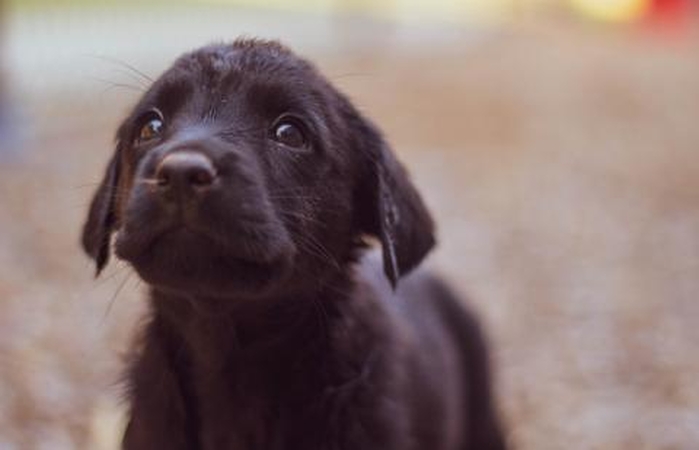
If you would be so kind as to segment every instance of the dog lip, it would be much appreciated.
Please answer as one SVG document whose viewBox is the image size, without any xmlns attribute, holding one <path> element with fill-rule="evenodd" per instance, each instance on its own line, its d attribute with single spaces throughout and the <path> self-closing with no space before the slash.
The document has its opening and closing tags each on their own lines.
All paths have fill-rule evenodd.
<svg viewBox="0 0 699 450">
<path fill-rule="evenodd" d="M 116 254 L 131 265 L 142 278 L 151 285 L 176 291 L 188 290 L 212 296 L 249 295 L 263 295 L 287 277 L 291 272 L 296 253 L 293 246 L 290 251 L 268 252 L 263 247 L 259 253 L 243 250 L 241 246 L 230 243 L 223 243 L 202 232 L 180 224 L 162 227 L 157 233 L 151 233 L 147 238 L 127 236 L 122 232 L 116 243 Z"/>
<path fill-rule="evenodd" d="M 285 248 L 285 250 L 273 252 L 250 250 L 250 245 L 240 245 L 221 238 L 212 233 L 193 226 L 186 221 L 182 220 L 163 226 L 159 229 L 144 234 L 129 232 L 123 228 L 117 231 L 115 242 L 115 254 L 126 261 L 135 262 L 144 256 L 152 253 L 157 246 L 162 245 L 164 240 L 171 238 L 178 239 L 175 235 L 179 233 L 185 233 L 178 240 L 193 239 L 200 240 L 202 245 L 211 245 L 223 250 L 226 259 L 246 264 L 251 264 L 259 266 L 270 266 L 281 265 L 293 259 L 293 248 Z M 246 239 L 242 238 L 239 242 L 246 243 Z"/>
</svg>

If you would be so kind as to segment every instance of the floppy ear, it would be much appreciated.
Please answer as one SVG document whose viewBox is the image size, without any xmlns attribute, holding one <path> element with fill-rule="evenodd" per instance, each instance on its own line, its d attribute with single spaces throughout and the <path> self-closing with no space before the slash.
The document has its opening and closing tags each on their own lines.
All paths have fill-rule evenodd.
<svg viewBox="0 0 699 450">
<path fill-rule="evenodd" d="M 119 152 L 116 151 L 108 166 L 104 177 L 92 199 L 88 215 L 82 231 L 82 246 L 86 253 L 95 261 L 97 277 L 108 262 L 110 251 L 110 242 L 115 223 L 115 217 L 114 213 L 120 168 L 119 161 Z"/>
<path fill-rule="evenodd" d="M 406 274 L 419 264 L 435 244 L 433 220 L 405 169 L 397 159 L 378 131 L 362 118 L 361 123 L 360 141 L 361 151 L 368 159 L 359 189 L 360 193 L 358 200 L 362 231 L 379 239 L 382 245 L 384 272 L 395 289 L 399 277 Z"/>
</svg>

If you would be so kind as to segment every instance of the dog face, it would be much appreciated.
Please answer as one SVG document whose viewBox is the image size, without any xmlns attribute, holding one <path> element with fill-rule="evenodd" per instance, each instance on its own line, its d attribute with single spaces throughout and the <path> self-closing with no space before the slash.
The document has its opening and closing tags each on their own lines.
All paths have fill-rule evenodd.
<svg viewBox="0 0 699 450">
<path fill-rule="evenodd" d="M 351 261 L 364 235 L 376 237 L 382 242 L 385 272 L 394 286 L 399 277 L 417 265 L 434 244 L 432 219 L 406 174 L 376 129 L 309 64 L 276 42 L 240 40 L 232 44 L 206 47 L 180 57 L 150 88 L 118 130 L 115 154 L 93 199 L 83 231 L 83 247 L 96 262 L 98 273 L 108 261 L 113 231 L 115 254 L 130 263 L 146 282 L 161 289 L 215 297 L 256 297 L 315 289 Z"/>
</svg>

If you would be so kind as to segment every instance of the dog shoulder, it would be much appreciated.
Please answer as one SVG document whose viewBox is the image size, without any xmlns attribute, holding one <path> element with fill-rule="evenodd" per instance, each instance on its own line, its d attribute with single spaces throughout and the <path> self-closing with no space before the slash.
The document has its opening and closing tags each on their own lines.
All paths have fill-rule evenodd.
<svg viewBox="0 0 699 450">
<path fill-rule="evenodd" d="M 368 252 L 360 258 L 355 271 L 356 281 L 360 284 L 373 291 L 378 300 L 390 304 L 397 302 L 428 301 L 433 298 L 438 299 L 439 302 L 455 300 L 456 296 L 447 283 L 434 273 L 429 267 L 419 266 L 409 273 L 400 278 L 395 290 L 383 272 L 383 261 L 382 253 L 376 249 Z"/>
</svg>

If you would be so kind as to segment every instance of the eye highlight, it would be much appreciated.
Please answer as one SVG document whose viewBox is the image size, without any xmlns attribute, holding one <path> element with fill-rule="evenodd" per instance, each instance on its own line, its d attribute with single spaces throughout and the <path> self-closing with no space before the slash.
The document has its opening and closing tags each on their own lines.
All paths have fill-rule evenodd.
<svg viewBox="0 0 699 450">
<path fill-rule="evenodd" d="M 309 144 L 305 127 L 301 121 L 293 117 L 284 116 L 276 121 L 271 131 L 271 138 L 277 142 L 289 148 L 302 150 L 308 148 Z"/>
<path fill-rule="evenodd" d="M 161 137 L 164 131 L 165 125 L 164 118 L 161 112 L 157 108 L 153 108 L 142 115 L 137 122 L 139 130 L 135 137 L 134 142 L 135 145 L 141 145 L 157 139 Z"/>
</svg>

